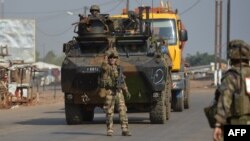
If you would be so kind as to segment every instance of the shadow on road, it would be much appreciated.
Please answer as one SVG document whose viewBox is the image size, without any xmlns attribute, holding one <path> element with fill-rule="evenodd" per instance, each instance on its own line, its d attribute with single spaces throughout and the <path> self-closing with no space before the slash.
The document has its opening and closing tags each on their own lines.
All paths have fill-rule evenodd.
<svg viewBox="0 0 250 141">
<path fill-rule="evenodd" d="M 61 118 L 40 118 L 38 119 L 33 119 L 25 121 L 17 122 L 16 122 L 17 124 L 28 125 L 64 125 L 66 124 L 65 119 Z"/>
<path fill-rule="evenodd" d="M 65 118 L 39 118 L 37 119 L 33 119 L 24 121 L 16 122 L 16 124 L 29 125 L 61 125 L 67 125 Z M 150 124 L 149 118 L 143 117 L 135 117 L 131 116 L 130 118 L 129 116 L 129 124 Z M 84 122 L 81 124 L 105 124 L 106 120 L 104 116 L 105 115 L 101 116 L 99 114 L 99 117 L 95 117 L 93 121 L 89 122 Z M 117 116 L 114 117 L 114 122 L 115 124 L 119 124 L 119 117 Z"/>
<path fill-rule="evenodd" d="M 97 136 L 98 135 L 102 136 L 106 136 L 106 134 L 95 133 L 85 132 L 54 132 L 51 134 L 58 134 L 62 135 L 60 134 L 74 135 L 92 135 Z"/>
<path fill-rule="evenodd" d="M 128 114 L 128 118 L 129 124 L 151 124 L 149 120 L 149 118 L 143 117 L 133 116 L 129 116 Z M 102 117 L 95 117 L 93 122 L 86 122 L 83 124 L 105 124 L 106 120 L 104 116 Z M 119 118 L 119 116 L 117 115 L 114 116 L 114 121 L 113 121 L 115 124 L 119 124 L 120 123 Z"/>
<path fill-rule="evenodd" d="M 60 109 L 57 111 L 48 111 L 43 113 L 50 113 L 48 114 L 52 113 L 56 113 L 55 114 L 59 113 L 63 113 L 64 114 L 65 113 L 65 109 L 63 108 L 61 109 Z"/>
</svg>

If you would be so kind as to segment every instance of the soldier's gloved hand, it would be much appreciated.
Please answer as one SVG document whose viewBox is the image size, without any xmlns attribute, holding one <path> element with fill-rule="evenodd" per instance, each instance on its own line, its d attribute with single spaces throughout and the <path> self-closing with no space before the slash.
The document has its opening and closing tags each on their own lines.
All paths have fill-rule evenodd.
<svg viewBox="0 0 250 141">
<path fill-rule="evenodd" d="M 126 95 L 127 100 L 129 100 L 131 97 L 131 95 L 129 91 L 128 92 L 127 90 Z"/>
</svg>

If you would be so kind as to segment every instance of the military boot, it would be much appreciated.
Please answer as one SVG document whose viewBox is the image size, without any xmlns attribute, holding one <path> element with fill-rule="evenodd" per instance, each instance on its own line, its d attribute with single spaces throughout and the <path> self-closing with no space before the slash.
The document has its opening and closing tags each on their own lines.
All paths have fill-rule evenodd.
<svg viewBox="0 0 250 141">
<path fill-rule="evenodd" d="M 109 129 L 107 132 L 107 136 L 113 136 L 113 130 Z"/>
<path fill-rule="evenodd" d="M 131 132 L 127 130 L 126 131 L 122 131 L 122 136 L 132 136 Z"/>
</svg>

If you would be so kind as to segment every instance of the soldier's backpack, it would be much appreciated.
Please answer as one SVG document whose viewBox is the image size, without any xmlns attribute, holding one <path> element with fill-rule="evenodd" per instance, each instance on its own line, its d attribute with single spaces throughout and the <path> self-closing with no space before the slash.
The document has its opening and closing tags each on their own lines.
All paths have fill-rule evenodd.
<svg viewBox="0 0 250 141">
<path fill-rule="evenodd" d="M 208 106 L 204 108 L 204 112 L 209 124 L 210 128 L 215 128 L 216 119 L 214 118 L 217 112 L 217 105 L 220 93 L 219 94 L 218 90 L 216 90 L 214 99 L 213 99 L 212 103 Z"/>
<path fill-rule="evenodd" d="M 215 116 L 217 112 L 217 105 L 220 94 L 218 90 L 216 88 L 215 95 L 214 99 L 213 99 L 211 104 L 203 109 L 206 117 L 208 121 L 209 125 L 211 128 L 215 128 L 215 125 L 216 121 Z M 235 78 L 236 80 L 237 78 L 237 76 L 240 75 L 236 70 L 231 69 L 226 72 L 232 74 Z M 236 93 L 239 93 L 240 89 L 238 89 L 234 92 Z"/>
</svg>

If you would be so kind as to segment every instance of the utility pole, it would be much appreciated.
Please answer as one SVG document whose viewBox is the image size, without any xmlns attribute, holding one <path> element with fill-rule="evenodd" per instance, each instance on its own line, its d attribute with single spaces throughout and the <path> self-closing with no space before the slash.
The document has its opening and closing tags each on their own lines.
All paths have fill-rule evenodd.
<svg viewBox="0 0 250 141">
<path fill-rule="evenodd" d="M 231 14 L 230 16 L 231 12 L 230 14 L 231 8 L 230 10 L 231 4 L 231 0 L 228 0 L 227 7 L 227 51 L 228 49 L 228 47 L 230 39 L 230 18 Z M 227 60 L 228 58 L 228 52 L 227 53 Z M 228 65 L 229 67 L 229 62 Z"/>
<path fill-rule="evenodd" d="M 219 83 L 220 85 L 221 74 L 221 70 L 222 50 L 222 9 L 223 5 L 222 4 L 222 0 L 215 0 L 215 48 L 214 46 L 215 52 L 215 64 L 214 83 L 216 87 Z"/>
<path fill-rule="evenodd" d="M 214 50 L 215 60 L 215 64 L 214 68 L 215 66 L 215 71 L 217 71 L 217 64 L 218 58 L 217 41 L 218 43 L 217 38 L 217 31 L 218 27 L 217 29 L 218 19 L 218 2 L 219 1 L 215 0 L 215 39 Z M 215 80 L 216 81 L 215 85 L 216 83 L 217 85 L 217 80 Z M 217 74 L 215 78 L 217 79 L 217 78 Z"/>
<path fill-rule="evenodd" d="M 219 22 L 219 71 L 221 71 L 221 67 L 222 53 L 222 10 L 223 6 L 222 2 L 223 4 L 222 0 L 220 0 L 220 5 L 219 3 L 220 9 L 220 14 L 219 19 L 220 17 Z"/>
<path fill-rule="evenodd" d="M 218 43 L 217 38 L 217 30 L 218 16 L 218 2 L 219 1 L 215 0 L 215 38 L 214 51 L 215 61 L 214 66 L 215 64 L 214 69 L 214 85 L 217 86 L 217 81 L 218 83 L 217 79 L 218 81 L 217 68 L 218 58 L 217 41 Z"/>
</svg>

